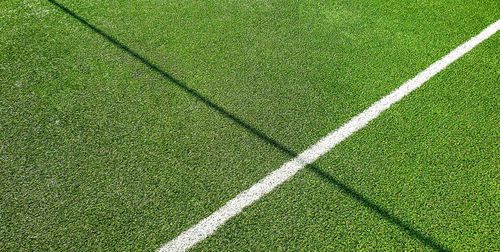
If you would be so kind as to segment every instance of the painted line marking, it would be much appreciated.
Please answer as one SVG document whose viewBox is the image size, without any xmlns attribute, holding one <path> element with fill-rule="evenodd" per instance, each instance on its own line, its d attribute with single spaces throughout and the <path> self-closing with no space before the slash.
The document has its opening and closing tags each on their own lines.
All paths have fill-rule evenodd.
<svg viewBox="0 0 500 252">
<path fill-rule="evenodd" d="M 386 96 L 373 104 L 368 108 L 337 129 L 321 139 L 296 157 L 282 165 L 279 169 L 275 170 L 248 189 L 242 192 L 232 199 L 219 209 L 160 248 L 158 252 L 177 251 L 183 251 L 187 250 L 211 235 L 228 220 L 242 212 L 247 207 L 269 193 L 277 187 L 288 180 L 307 165 L 312 163 L 332 149 L 337 145 L 359 130 L 366 126 L 368 123 L 376 118 L 383 112 L 415 90 L 455 61 L 467 53 L 479 44 L 493 35 L 500 29 L 500 20 L 490 25 L 477 35 L 456 48 L 448 54 L 425 69 Z"/>
</svg>

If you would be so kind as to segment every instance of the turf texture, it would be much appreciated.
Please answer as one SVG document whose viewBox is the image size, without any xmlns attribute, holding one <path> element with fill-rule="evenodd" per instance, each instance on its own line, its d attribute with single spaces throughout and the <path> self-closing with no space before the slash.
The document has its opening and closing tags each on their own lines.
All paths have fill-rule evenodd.
<svg viewBox="0 0 500 252">
<path fill-rule="evenodd" d="M 0 100 L 0 246 L 4 250 L 154 250 L 206 216 L 308 146 L 499 18 L 496 1 L 283 1 L 60 1 L 74 16 L 48 1 L 8 0 L 0 3 Z M 447 248 L 461 250 L 498 249 L 498 174 L 498 122 L 499 38 L 495 35 L 369 126 L 276 191 L 221 228 L 219 232 L 195 248 L 202 250 L 272 250 L 301 249 L 386 250 Z"/>
</svg>

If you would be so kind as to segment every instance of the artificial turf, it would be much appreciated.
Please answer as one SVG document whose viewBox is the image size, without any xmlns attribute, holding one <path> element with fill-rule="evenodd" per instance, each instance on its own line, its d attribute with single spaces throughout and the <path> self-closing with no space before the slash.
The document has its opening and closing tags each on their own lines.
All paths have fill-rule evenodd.
<svg viewBox="0 0 500 252">
<path fill-rule="evenodd" d="M 49 1 L 7 0 L 0 4 L 0 70 L 0 249 L 12 250 L 154 250 L 206 216 L 290 158 L 291 154 L 301 151 L 498 18 L 496 1 L 371 1 L 314 1 L 177 1 L 59 1 L 66 7 L 129 49 L 120 48 Z M 387 115 L 318 163 L 318 167 L 344 181 L 445 246 L 471 248 L 499 235 L 483 232 L 498 222 L 495 211 L 483 208 L 489 204 L 497 207 L 498 197 L 494 187 L 476 187 L 480 171 L 491 171 L 483 177 L 489 181 L 497 177 L 495 160 L 497 131 L 492 131 L 488 143 L 475 143 L 472 127 L 494 130 L 498 73 L 498 38 L 494 38 L 455 68 L 456 74 L 437 80 L 417 94 L 426 98 L 409 98 Z M 418 239 L 413 238 L 307 171 L 253 207 L 197 248 L 204 250 L 234 249 L 341 248 L 426 248 Z M 463 134 L 465 142 L 478 147 L 461 149 L 470 155 L 476 166 L 469 177 L 463 172 L 450 179 L 463 178 L 461 187 L 442 187 L 436 179 L 449 171 L 418 177 L 432 150 L 458 156 L 449 145 Z M 446 120 L 438 113 L 420 121 L 421 114 L 447 106 L 458 99 L 454 84 L 462 85 L 462 93 L 471 94 L 467 83 L 478 92 L 463 98 L 493 107 L 480 113 Z M 455 125 L 453 120 L 469 122 L 471 126 L 456 129 L 442 142 L 424 142 L 430 138 L 409 137 L 400 134 L 417 134 Z M 459 204 L 469 192 L 484 195 L 479 205 Z M 204 102 L 161 74 L 167 73 L 203 96 Z M 459 164 L 469 168 L 471 160 L 451 159 L 441 165 L 454 171 Z M 428 186 L 428 191 L 415 194 L 394 194 L 411 186 Z M 436 208 L 420 215 L 424 202 L 453 208 Z M 471 217 L 465 221 L 452 221 L 457 208 Z M 477 217 L 476 209 L 484 211 L 493 225 Z M 459 231 L 468 222 L 474 235 Z M 140 60 L 138 56 L 159 67 L 156 71 Z M 208 105 L 207 101 L 230 113 L 226 114 Z M 453 97 L 443 103 L 443 92 Z M 410 153 L 422 158 L 418 163 Z M 479 80 L 476 86 L 466 81 Z M 441 88 L 441 93 L 428 90 Z M 383 181 L 388 185 L 377 187 Z"/>
<path fill-rule="evenodd" d="M 500 36 L 496 36 L 431 80 L 423 87 L 389 110 L 380 118 L 297 175 L 292 180 L 228 223 L 212 237 L 199 244 L 195 250 L 206 251 L 234 251 L 244 248 L 249 251 L 277 250 L 378 251 L 448 250 L 455 251 L 498 251 L 500 247 L 499 216 L 496 210 L 499 206 L 498 136 L 499 76 L 498 55 Z"/>
</svg>

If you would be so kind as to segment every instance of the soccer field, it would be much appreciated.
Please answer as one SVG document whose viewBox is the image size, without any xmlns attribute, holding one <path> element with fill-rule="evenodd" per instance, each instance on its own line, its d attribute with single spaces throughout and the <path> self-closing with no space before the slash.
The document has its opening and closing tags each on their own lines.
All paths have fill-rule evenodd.
<svg viewBox="0 0 500 252">
<path fill-rule="evenodd" d="M 273 1 L 261 0 L 167 1 L 163 0 L 139 1 L 2 0 L 0 10 L 0 251 L 449 251 L 500 251 L 500 33 L 500 2 L 496 0 L 410 0 Z"/>
</svg>

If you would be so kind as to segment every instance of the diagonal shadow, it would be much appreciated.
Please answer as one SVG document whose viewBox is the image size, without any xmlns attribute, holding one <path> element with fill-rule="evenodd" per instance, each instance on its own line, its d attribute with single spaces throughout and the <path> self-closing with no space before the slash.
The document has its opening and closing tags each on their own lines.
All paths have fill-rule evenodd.
<svg viewBox="0 0 500 252">
<path fill-rule="evenodd" d="M 197 91 L 191 88 L 186 84 L 160 68 L 160 67 L 150 61 L 99 28 L 90 23 L 85 19 L 63 5 L 54 0 L 46 0 L 85 26 L 92 31 L 96 33 L 143 64 L 151 70 L 179 88 L 186 93 L 215 111 L 238 125 L 262 141 L 271 145 L 292 158 L 296 157 L 299 154 L 275 140 L 219 105 L 210 100 Z M 343 182 L 337 179 L 314 164 L 306 166 L 308 170 L 313 172 L 321 179 L 330 184 L 346 195 L 357 201 L 359 203 L 380 216 L 390 223 L 396 226 L 411 237 L 419 241 L 430 248 L 439 251 L 450 251 L 450 250 L 429 236 L 419 231 L 406 222 L 394 215 L 388 210 L 374 202 Z"/>
<path fill-rule="evenodd" d="M 355 200 L 362 205 L 379 215 L 387 221 L 397 226 L 400 230 L 404 232 L 413 238 L 418 240 L 425 245 L 437 251 L 452 251 L 443 245 L 430 236 L 423 233 L 417 230 L 408 223 L 399 218 L 393 214 L 388 210 L 379 205 L 370 199 L 364 196 L 353 188 L 339 180 L 317 166 L 315 165 L 309 165 L 308 170 L 313 172 L 321 179 L 335 187 L 341 192 Z"/>
</svg>

